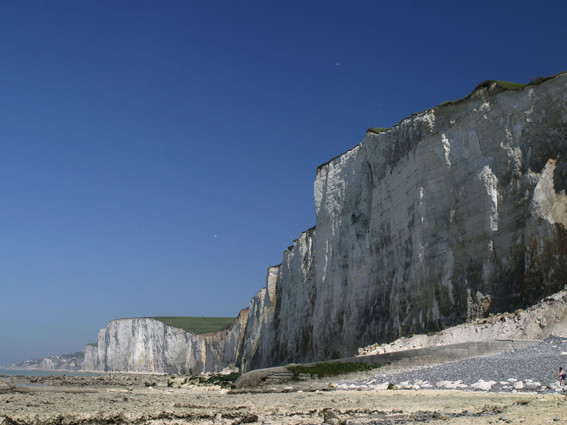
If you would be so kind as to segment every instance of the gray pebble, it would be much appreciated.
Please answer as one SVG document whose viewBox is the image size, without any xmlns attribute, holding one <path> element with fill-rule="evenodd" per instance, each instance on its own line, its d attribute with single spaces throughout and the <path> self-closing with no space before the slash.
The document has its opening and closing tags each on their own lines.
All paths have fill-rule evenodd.
<svg viewBox="0 0 567 425">
<path fill-rule="evenodd" d="M 435 388 L 437 383 L 443 381 L 460 381 L 460 388 L 465 391 L 475 390 L 469 386 L 482 381 L 496 381 L 489 391 L 523 392 L 521 391 L 554 392 L 560 391 L 557 379 L 557 372 L 559 367 L 567 368 L 567 356 L 561 353 L 567 352 L 567 338 L 549 337 L 539 344 L 520 350 L 512 351 L 489 357 L 485 357 L 447 363 L 436 366 L 425 367 L 403 372 L 378 374 L 370 378 L 362 380 L 343 382 L 351 389 L 359 389 L 365 387 L 371 389 L 378 384 L 389 382 L 398 385 L 402 383 L 412 385 L 419 381 L 428 382 Z M 532 383 L 541 383 L 541 388 Z"/>
</svg>

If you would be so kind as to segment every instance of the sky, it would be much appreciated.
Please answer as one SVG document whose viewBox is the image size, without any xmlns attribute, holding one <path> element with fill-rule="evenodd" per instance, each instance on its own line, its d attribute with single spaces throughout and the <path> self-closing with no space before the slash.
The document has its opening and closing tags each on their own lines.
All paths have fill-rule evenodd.
<svg viewBox="0 0 567 425">
<path fill-rule="evenodd" d="M 488 79 L 522 82 L 567 71 L 567 1 L 338 1 L 334 0 L 238 1 L 55 0 L 41 1 L 0 0 L 0 365 L 51 355 L 81 351 L 111 319 L 145 316 L 235 316 L 265 284 L 267 267 L 281 263 L 283 251 L 305 230 L 315 225 L 313 187 L 317 166 L 359 144 L 369 127 L 390 127 L 414 113 L 468 95 L 478 83 Z"/>
</svg>

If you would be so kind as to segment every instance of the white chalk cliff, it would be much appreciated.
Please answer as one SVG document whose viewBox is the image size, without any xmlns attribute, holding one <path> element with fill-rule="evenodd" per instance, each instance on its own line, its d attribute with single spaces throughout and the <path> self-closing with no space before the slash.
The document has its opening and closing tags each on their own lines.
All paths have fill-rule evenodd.
<svg viewBox="0 0 567 425">
<path fill-rule="evenodd" d="M 496 83 L 484 83 L 466 98 L 415 114 L 387 131 L 376 134 L 370 132 L 359 145 L 319 167 L 314 186 L 316 226 L 305 232 L 284 252 L 282 264 L 268 269 L 267 286 L 252 298 L 249 308 L 239 316 L 232 329 L 214 337 L 179 334 L 178 330 L 139 319 L 114 320 L 99 334 L 98 349 L 90 348 L 84 362 L 95 370 L 195 371 L 219 369 L 232 362 L 245 370 L 285 363 L 353 356 L 361 346 L 392 341 L 402 336 L 438 330 L 496 313 L 529 306 L 564 287 L 567 277 L 567 73 L 517 90 L 508 90 Z"/>
<path fill-rule="evenodd" d="M 171 327 L 158 320 L 150 318 L 137 318 L 113 320 L 99 332 L 97 346 L 88 345 L 85 350 L 84 371 L 114 371 L 164 373 L 199 373 L 220 370 L 227 366 L 232 366 L 241 362 L 240 348 L 242 344 L 247 315 L 247 310 L 243 310 L 233 324 L 227 329 L 213 334 L 197 335 L 179 328 Z"/>
</svg>

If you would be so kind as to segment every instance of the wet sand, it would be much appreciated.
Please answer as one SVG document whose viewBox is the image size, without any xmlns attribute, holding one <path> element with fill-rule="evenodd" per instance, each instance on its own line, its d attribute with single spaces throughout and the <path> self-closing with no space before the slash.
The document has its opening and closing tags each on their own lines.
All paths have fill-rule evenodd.
<svg viewBox="0 0 567 425">
<path fill-rule="evenodd" d="M 167 388 L 167 378 L 148 375 L 106 375 L 102 377 L 62 377 L 50 379 L 20 378 L 12 381 L 17 385 L 15 391 L 6 390 L 0 394 L 0 425 L 27 424 L 236 424 L 244 423 L 285 424 L 483 424 L 525 423 L 531 425 L 567 422 L 567 397 L 560 394 L 498 393 L 422 390 L 345 391 L 331 390 L 299 391 L 281 387 L 276 392 L 234 393 L 216 388 L 210 389 Z"/>
</svg>

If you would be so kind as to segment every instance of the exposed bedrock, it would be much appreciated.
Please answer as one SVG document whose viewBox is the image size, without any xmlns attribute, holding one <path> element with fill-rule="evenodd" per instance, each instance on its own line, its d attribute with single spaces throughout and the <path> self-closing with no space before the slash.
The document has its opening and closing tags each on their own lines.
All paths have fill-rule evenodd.
<svg viewBox="0 0 567 425">
<path fill-rule="evenodd" d="M 407 118 L 388 131 L 376 134 L 369 133 L 359 145 L 318 168 L 314 189 L 317 226 L 305 232 L 284 252 L 282 265 L 269 268 L 266 287 L 253 297 L 249 307 L 222 336 L 183 340 L 179 337 L 164 338 L 158 329 L 147 338 L 161 342 L 149 351 L 149 342 L 130 360 L 134 330 L 102 330 L 99 340 L 96 369 L 103 370 L 111 364 L 129 368 L 156 367 L 155 352 L 174 353 L 162 347 L 183 346 L 187 348 L 173 364 L 196 370 L 212 370 L 234 362 L 246 370 L 291 362 L 302 362 L 354 355 L 360 346 L 391 341 L 401 336 L 434 331 L 492 314 L 526 307 L 564 287 L 567 277 L 567 74 L 563 74 L 519 90 L 506 90 L 496 84 L 487 84 L 462 100 L 445 104 Z"/>
<path fill-rule="evenodd" d="M 244 329 L 247 319 L 247 310 L 243 310 L 232 325 L 228 329 L 212 334 L 198 335 L 178 328 L 167 326 L 163 322 L 150 318 L 137 318 L 113 320 L 99 332 L 97 346 L 88 345 L 85 350 L 84 370 L 95 371 L 170 373 L 191 373 L 196 374 L 204 372 L 219 371 L 226 367 L 241 363 Z"/>
<path fill-rule="evenodd" d="M 476 91 L 466 99 L 415 114 L 387 132 L 368 135 L 357 147 L 319 167 L 314 185 L 317 227 L 303 234 L 284 255 L 270 302 L 265 302 L 265 315 L 257 314 L 264 323 L 263 341 L 246 361 L 253 367 L 354 355 L 358 347 L 375 342 L 387 342 L 406 335 L 434 331 L 486 315 L 526 307 L 563 288 L 567 280 L 567 74 L 562 74 L 542 84 L 518 90 L 505 90 L 494 84 Z"/>
</svg>

